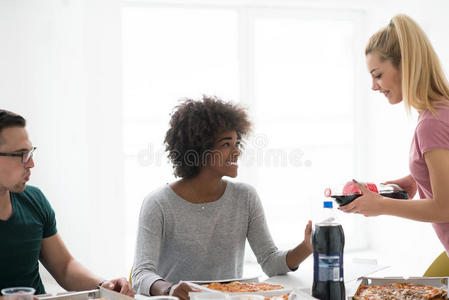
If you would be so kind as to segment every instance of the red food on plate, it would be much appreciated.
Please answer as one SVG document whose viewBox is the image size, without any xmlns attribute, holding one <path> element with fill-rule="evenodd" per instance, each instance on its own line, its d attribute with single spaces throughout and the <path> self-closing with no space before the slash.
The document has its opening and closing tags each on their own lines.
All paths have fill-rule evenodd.
<svg viewBox="0 0 449 300">
<path fill-rule="evenodd" d="M 366 183 L 365 185 L 368 189 L 369 190 L 373 192 L 378 193 L 378 190 L 376 185 L 372 183 Z"/>
<path fill-rule="evenodd" d="M 343 195 L 350 195 L 357 194 L 361 194 L 361 191 L 359 190 L 354 182 L 350 181 L 351 182 L 347 182 L 343 188 Z M 378 190 L 376 185 L 372 183 L 361 183 L 363 184 L 371 191 L 377 193 L 378 193 Z"/>
</svg>

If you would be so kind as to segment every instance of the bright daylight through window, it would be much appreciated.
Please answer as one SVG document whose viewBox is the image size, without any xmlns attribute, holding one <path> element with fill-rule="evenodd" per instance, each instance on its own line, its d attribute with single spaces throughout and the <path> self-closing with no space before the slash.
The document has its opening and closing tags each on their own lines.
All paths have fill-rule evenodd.
<svg viewBox="0 0 449 300">
<path fill-rule="evenodd" d="M 127 215 L 128 257 L 132 258 L 138 213 L 144 196 L 158 187 L 174 180 L 163 146 L 164 134 L 168 127 L 169 114 L 178 101 L 186 97 L 200 98 L 203 93 L 242 103 L 247 106 L 254 125 L 254 132 L 246 144 L 237 179 L 255 186 L 263 203 L 272 235 L 280 248 L 291 247 L 302 239 L 303 228 L 308 219 L 314 219 L 319 211 L 324 188 L 336 178 L 352 178 L 356 165 L 355 129 L 356 67 L 358 63 L 354 41 L 359 39 L 357 28 L 361 25 L 358 16 L 315 10 L 293 14 L 291 9 L 212 8 L 148 5 L 138 7 L 128 6 L 123 9 L 123 37 L 125 172 Z M 361 249 L 367 246 L 357 216 L 345 217 L 347 242 L 346 250 Z M 291 228 L 298 228 L 297 234 L 291 235 Z"/>
</svg>

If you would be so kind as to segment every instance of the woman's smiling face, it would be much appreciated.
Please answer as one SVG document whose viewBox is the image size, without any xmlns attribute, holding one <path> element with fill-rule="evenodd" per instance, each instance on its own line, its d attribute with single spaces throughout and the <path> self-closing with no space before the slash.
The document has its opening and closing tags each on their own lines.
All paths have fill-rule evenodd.
<svg viewBox="0 0 449 300">
<path fill-rule="evenodd" d="M 214 146 L 212 150 L 207 152 L 205 160 L 206 160 L 206 167 L 212 169 L 220 176 L 228 176 L 234 178 L 237 176 L 238 166 L 238 159 L 241 153 L 240 148 L 240 139 L 236 131 L 232 131 L 232 130 L 223 132 L 217 136 Z"/>
<path fill-rule="evenodd" d="M 373 52 L 366 55 L 366 61 L 368 70 L 372 77 L 372 90 L 382 92 L 391 104 L 396 104 L 402 102 L 402 82 L 400 66 L 397 68 L 393 65 L 391 61 L 387 59 L 386 60 L 382 60 L 378 53 Z"/>
</svg>

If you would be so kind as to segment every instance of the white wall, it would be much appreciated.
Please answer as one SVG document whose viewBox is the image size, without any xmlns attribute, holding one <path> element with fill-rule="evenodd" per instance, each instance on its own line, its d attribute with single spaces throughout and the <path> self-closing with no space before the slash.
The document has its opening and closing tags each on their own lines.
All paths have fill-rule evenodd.
<svg viewBox="0 0 449 300">
<path fill-rule="evenodd" d="M 0 67 L 0 107 L 22 114 L 28 121 L 28 128 L 33 144 L 37 147 L 36 164 L 30 184 L 39 186 L 51 202 L 56 212 L 59 232 L 74 256 L 94 271 L 104 276 L 125 275 L 130 266 L 124 266 L 123 226 L 120 221 L 124 213 L 121 208 L 123 203 L 121 121 L 120 5 L 118 1 L 103 0 L 85 1 L 57 0 L 46 1 L 2 0 L 0 4 Z"/>
<path fill-rule="evenodd" d="M 124 262 L 123 228 L 124 216 L 122 149 L 121 104 L 121 43 L 120 0 L 0 0 L 0 107 L 20 113 L 28 119 L 28 128 L 33 142 L 38 148 L 37 162 L 30 184 L 40 186 L 56 210 L 59 231 L 74 256 L 96 272 L 105 276 L 126 276 L 129 268 Z M 369 75 L 361 72 L 366 98 L 359 101 L 369 101 L 370 109 L 364 112 L 366 140 L 359 142 L 364 150 L 362 167 L 356 176 L 378 182 L 408 174 L 408 151 L 416 117 L 408 118 L 402 106 L 391 107 L 383 97 L 370 91 Z M 379 254 L 381 260 L 401 265 L 411 272 L 420 273 L 442 249 L 430 225 L 390 217 L 366 218 L 371 228 L 370 245 L 374 252 Z M 449 42 L 447 35 L 449 6 L 445 0 L 407 0 L 396 1 L 379 0 L 375 1 L 345 1 L 343 5 L 349 8 L 366 9 L 366 39 L 398 12 L 407 13 L 418 21 L 429 35 L 446 70 L 449 66 Z M 336 6 L 335 2 L 319 1 L 320 6 Z M 309 1 L 297 1 L 306 5 Z"/>
</svg>

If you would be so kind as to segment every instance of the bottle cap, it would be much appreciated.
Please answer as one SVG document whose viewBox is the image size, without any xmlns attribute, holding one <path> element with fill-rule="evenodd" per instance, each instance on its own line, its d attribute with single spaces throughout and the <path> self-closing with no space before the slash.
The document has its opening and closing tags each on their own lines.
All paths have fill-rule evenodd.
<svg viewBox="0 0 449 300">
<path fill-rule="evenodd" d="M 323 208 L 333 208 L 333 202 L 331 201 L 323 201 Z"/>
</svg>

